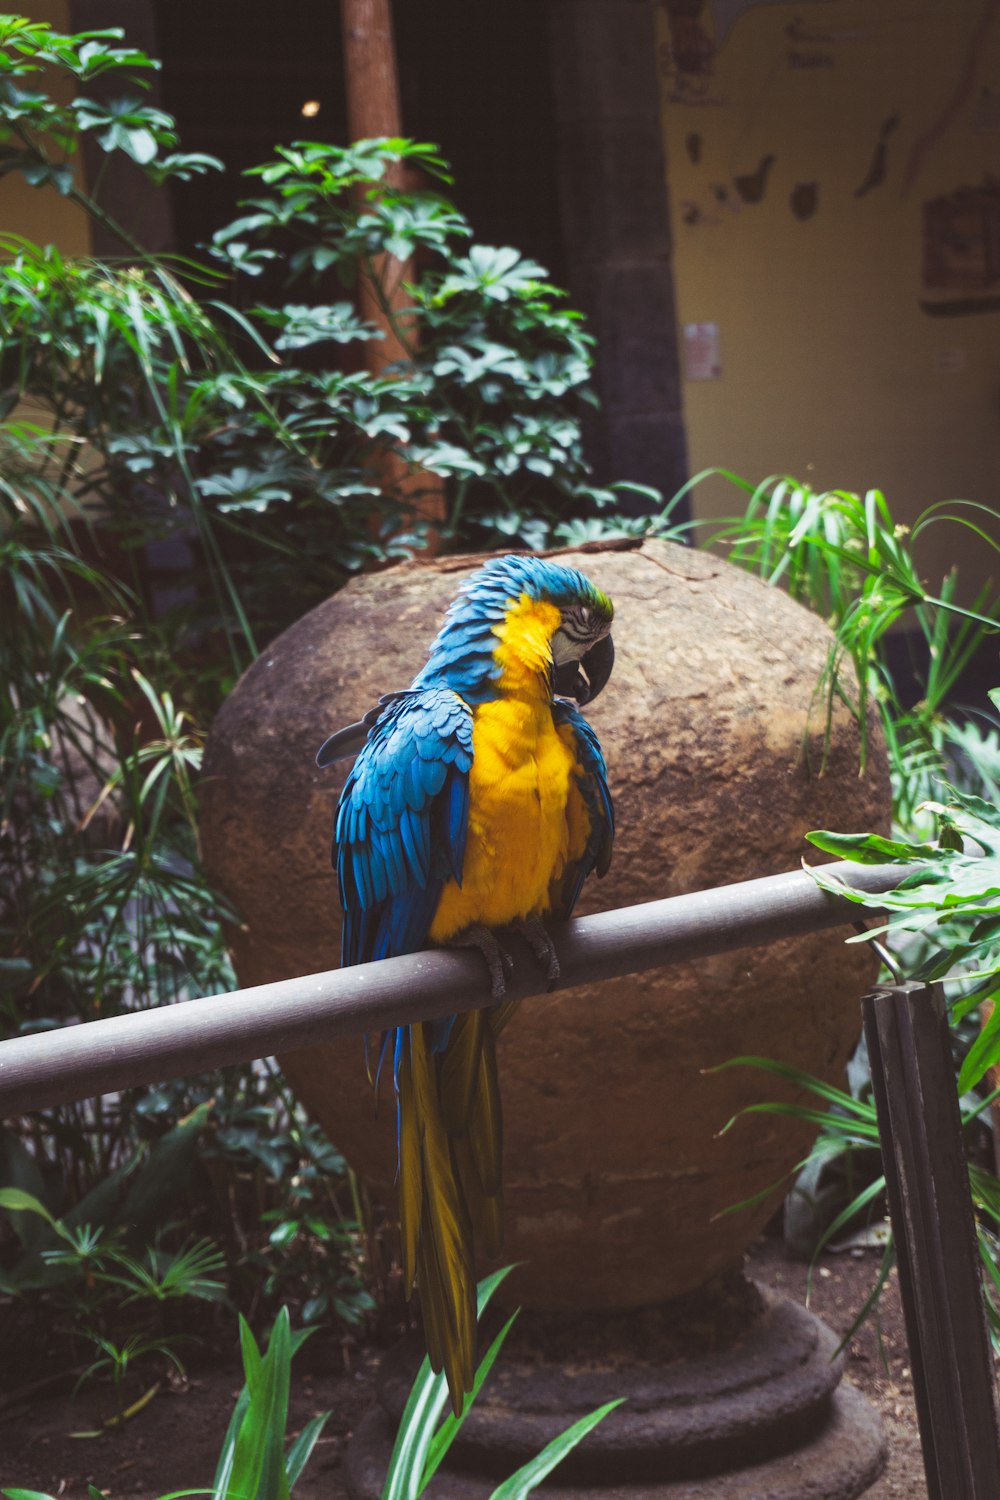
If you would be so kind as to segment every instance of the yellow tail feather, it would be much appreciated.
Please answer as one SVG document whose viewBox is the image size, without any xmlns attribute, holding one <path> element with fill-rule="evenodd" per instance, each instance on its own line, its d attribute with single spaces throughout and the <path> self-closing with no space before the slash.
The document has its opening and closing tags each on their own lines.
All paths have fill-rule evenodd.
<svg viewBox="0 0 1000 1500">
<path fill-rule="evenodd" d="M 420 1023 L 409 1028 L 398 1072 L 400 1119 L 400 1215 L 404 1277 L 409 1287 L 415 1277 L 420 1291 L 426 1341 L 433 1369 L 445 1371 L 454 1410 L 458 1413 L 473 1380 L 476 1336 L 476 1279 L 473 1248 L 474 1230 L 489 1255 L 499 1254 L 502 1233 L 500 1100 L 491 1019 L 482 1012 L 469 1012 L 457 1018 L 446 1050 L 438 1057 L 431 1049 L 429 1024 Z"/>
<path fill-rule="evenodd" d="M 400 1058 L 398 1079 L 399 1095 L 399 1208 L 404 1286 L 411 1287 L 417 1272 L 417 1255 L 423 1211 L 423 1165 L 422 1134 L 417 1114 L 409 1047 L 405 1045 Z"/>
</svg>

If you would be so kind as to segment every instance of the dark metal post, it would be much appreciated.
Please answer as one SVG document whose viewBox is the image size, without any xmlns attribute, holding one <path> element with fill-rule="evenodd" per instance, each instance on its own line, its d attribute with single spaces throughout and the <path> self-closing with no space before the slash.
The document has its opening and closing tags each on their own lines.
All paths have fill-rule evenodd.
<svg viewBox="0 0 1000 1500">
<path fill-rule="evenodd" d="M 875 990 L 864 998 L 862 1006 L 882 1148 L 919 1423 L 930 1500 L 996 1500 L 1000 1495 L 1000 1431 L 976 1237 L 942 986 L 909 983 Z"/>
</svg>

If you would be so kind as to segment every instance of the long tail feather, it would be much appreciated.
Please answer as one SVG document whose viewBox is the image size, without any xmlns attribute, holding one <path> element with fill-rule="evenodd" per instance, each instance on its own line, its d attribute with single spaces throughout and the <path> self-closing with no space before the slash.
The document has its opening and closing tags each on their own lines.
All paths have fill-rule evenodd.
<svg viewBox="0 0 1000 1500">
<path fill-rule="evenodd" d="M 467 1132 L 483 1191 L 489 1196 L 499 1196 L 502 1188 L 502 1128 L 501 1105 L 495 1048 L 491 1032 L 488 1028 L 483 1036 L 480 1052 L 477 1086 L 469 1116 Z"/>
<path fill-rule="evenodd" d="M 499 1192 L 488 1195 L 484 1190 L 469 1137 L 464 1136 L 453 1139 L 453 1148 L 465 1198 L 473 1228 L 475 1244 L 489 1257 L 495 1259 L 501 1254 L 503 1245 L 502 1196 Z"/>
<path fill-rule="evenodd" d="M 484 1034 L 488 1025 L 483 1010 L 474 1010 L 457 1017 L 440 1066 L 440 1093 L 445 1124 L 452 1137 L 466 1132 L 476 1090 L 479 1083 L 479 1073 Z"/>
<path fill-rule="evenodd" d="M 475 1362 L 476 1298 L 472 1227 L 443 1117 L 437 1065 L 430 1047 L 424 1022 L 410 1028 L 410 1057 L 415 1108 L 420 1130 L 423 1181 L 420 1256 L 436 1315 L 442 1307 L 445 1315 L 438 1332 L 443 1344 L 441 1357 L 456 1410 L 460 1410 L 462 1396 L 471 1386 Z"/>
<path fill-rule="evenodd" d="M 423 1215 L 424 1182 L 422 1134 L 417 1114 L 415 1089 L 413 1085 L 409 1046 L 402 1050 L 397 1081 L 398 1095 L 399 1207 L 404 1283 L 407 1288 L 411 1287 L 417 1272 L 418 1249 Z"/>
<path fill-rule="evenodd" d="M 497 1039 L 520 1007 L 521 1001 L 517 999 L 502 1001 L 488 1012 L 488 1017 L 491 1030 L 495 1041 Z"/>
<path fill-rule="evenodd" d="M 472 1242 L 477 1238 L 489 1255 L 499 1254 L 502 1232 L 500 1101 L 492 1026 L 488 1014 L 477 1011 L 458 1015 L 443 1052 L 435 1054 L 432 1026 L 422 1023 L 408 1028 L 396 1070 L 399 1115 L 400 1217 L 404 1277 L 409 1288 L 415 1278 L 420 1294 L 426 1340 L 432 1367 L 446 1373 L 454 1411 L 460 1412 L 465 1393 L 471 1388 L 475 1362 L 476 1316 L 476 1277 Z"/>
</svg>

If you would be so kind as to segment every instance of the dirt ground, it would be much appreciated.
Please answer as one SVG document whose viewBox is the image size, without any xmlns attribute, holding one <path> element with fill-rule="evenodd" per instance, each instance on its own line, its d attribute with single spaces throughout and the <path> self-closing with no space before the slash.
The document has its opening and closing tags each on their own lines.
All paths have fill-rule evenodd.
<svg viewBox="0 0 1000 1500">
<path fill-rule="evenodd" d="M 212 1350 L 189 1363 L 188 1383 L 168 1382 L 123 1431 L 96 1437 L 71 1436 L 94 1427 L 112 1409 L 107 1388 L 91 1381 L 74 1398 L 66 1388 L 10 1398 L 39 1372 L 20 1370 L 5 1362 L 1 1380 L 8 1394 L 0 1396 L 0 1486 L 36 1489 L 68 1500 L 83 1500 L 90 1482 L 113 1500 L 150 1500 L 174 1490 L 210 1486 L 217 1456 L 242 1376 L 237 1360 Z M 290 1433 L 295 1433 L 316 1412 L 329 1409 L 334 1412 L 306 1470 L 295 1489 L 296 1500 L 346 1500 L 340 1474 L 343 1448 L 371 1400 L 379 1350 L 316 1337 L 295 1357 Z M 889 1456 L 886 1470 L 867 1500 L 926 1500 L 926 1489 L 895 1273 L 882 1301 L 878 1325 L 867 1324 L 850 1344 L 847 1374 L 879 1409 L 887 1432 Z M 826 1255 L 812 1273 L 810 1307 L 839 1333 L 846 1330 L 875 1280 L 879 1258 L 870 1251 L 855 1255 Z M 748 1271 L 760 1281 L 804 1302 L 808 1268 L 787 1258 L 780 1242 L 763 1240 L 749 1256 Z"/>
</svg>

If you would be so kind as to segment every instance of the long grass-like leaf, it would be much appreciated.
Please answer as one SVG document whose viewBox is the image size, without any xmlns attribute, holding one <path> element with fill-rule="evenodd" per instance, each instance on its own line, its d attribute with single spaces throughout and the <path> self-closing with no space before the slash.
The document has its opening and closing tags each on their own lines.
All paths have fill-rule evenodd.
<svg viewBox="0 0 1000 1500">
<path fill-rule="evenodd" d="M 875 1284 L 838 1344 L 834 1358 L 844 1350 L 877 1305 L 888 1279 L 890 1271 L 895 1260 L 895 1250 L 891 1239 L 884 1250 Z"/>
<path fill-rule="evenodd" d="M 842 1109 L 850 1116 L 859 1110 L 859 1101 L 845 1091 L 791 1065 L 772 1059 L 750 1055 L 741 1055 L 705 1071 L 712 1074 L 738 1067 L 749 1067 L 780 1077 Z"/>
<path fill-rule="evenodd" d="M 429 1446 L 421 1480 L 421 1492 L 425 1489 L 450 1449 L 469 1410 L 475 1401 L 498 1356 L 517 1317 L 519 1310 L 515 1310 L 506 1321 L 493 1340 L 476 1371 L 471 1389 L 466 1395 L 461 1415 L 457 1416 L 451 1410 L 447 1411 L 444 1420 L 434 1434 Z"/>
<path fill-rule="evenodd" d="M 607 1403 L 580 1419 L 564 1432 L 551 1441 L 542 1451 L 494 1490 L 490 1500 L 524 1500 L 580 1442 L 591 1431 L 617 1407 L 623 1403 L 624 1397 Z"/>
<path fill-rule="evenodd" d="M 319 1414 L 309 1421 L 289 1447 L 285 1462 L 286 1477 L 289 1491 L 293 1488 L 305 1466 L 322 1432 L 332 1413 L 328 1411 Z"/>
<path fill-rule="evenodd" d="M 433 1374 L 429 1360 L 425 1357 L 417 1373 L 401 1418 L 383 1489 L 382 1500 L 417 1500 L 426 1482 L 425 1473 L 436 1427 L 449 1397 L 445 1373 Z M 514 1267 L 508 1266 L 483 1279 L 477 1289 L 477 1318 L 481 1318 L 483 1312 L 497 1289 Z M 460 1424 L 472 1403 L 467 1398 L 456 1426 Z"/>
</svg>

